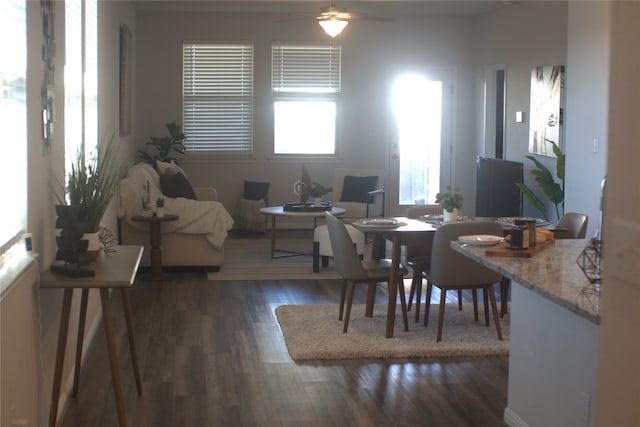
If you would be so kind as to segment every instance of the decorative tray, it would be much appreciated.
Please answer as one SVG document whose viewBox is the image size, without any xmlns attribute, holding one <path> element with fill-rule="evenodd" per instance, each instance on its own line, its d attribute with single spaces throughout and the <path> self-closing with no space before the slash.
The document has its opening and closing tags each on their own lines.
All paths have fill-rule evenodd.
<svg viewBox="0 0 640 427">
<path fill-rule="evenodd" d="M 305 203 L 284 203 L 283 208 L 284 211 L 309 212 L 318 212 L 329 211 L 332 209 L 332 205 L 328 202 L 321 205 L 315 205 L 310 202 Z"/>
</svg>

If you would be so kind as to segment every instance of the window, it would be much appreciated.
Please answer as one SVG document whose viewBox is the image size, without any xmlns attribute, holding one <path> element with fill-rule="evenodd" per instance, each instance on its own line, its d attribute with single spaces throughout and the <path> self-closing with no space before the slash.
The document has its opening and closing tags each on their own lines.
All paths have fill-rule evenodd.
<svg viewBox="0 0 640 427">
<path fill-rule="evenodd" d="M 19 237 L 26 228 L 27 200 L 27 132 L 26 99 L 26 64 L 27 60 L 26 19 L 26 2 L 22 0 L 7 0 L 0 2 L 0 50 L 5 58 L 11 58 L 0 62 L 0 121 L 3 131 L 3 140 L 11 154 L 9 161 L 5 161 L 0 169 L 0 180 L 3 184 L 0 190 L 0 198 L 6 202 L 5 208 L 0 209 L 0 254 L 4 253 Z"/>
<path fill-rule="evenodd" d="M 337 102 L 341 89 L 341 46 L 318 46 L 272 45 L 272 90 L 274 105 L 274 154 L 336 155 L 336 132 Z"/>
<path fill-rule="evenodd" d="M 241 154 L 250 154 L 253 150 L 253 46 L 244 44 L 183 44 L 183 125 L 186 136 L 185 147 L 189 153 L 223 152 Z"/>
<path fill-rule="evenodd" d="M 64 123 L 65 129 L 65 168 L 67 177 L 79 151 L 83 146 L 87 155 L 96 154 L 98 140 L 97 105 L 97 0 L 65 1 L 65 58 L 64 81 L 65 105 Z"/>
</svg>

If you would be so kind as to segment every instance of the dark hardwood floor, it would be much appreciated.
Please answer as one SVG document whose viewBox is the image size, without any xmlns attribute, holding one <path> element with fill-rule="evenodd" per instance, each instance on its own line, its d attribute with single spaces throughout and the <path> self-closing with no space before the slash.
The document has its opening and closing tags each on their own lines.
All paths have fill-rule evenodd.
<svg viewBox="0 0 640 427">
<path fill-rule="evenodd" d="M 167 282 L 137 282 L 131 294 L 137 348 L 143 383 L 143 396 L 137 396 L 119 294 L 112 299 L 128 423 L 131 427 L 195 426 L 503 426 L 502 415 L 506 405 L 508 357 L 449 359 L 356 360 L 295 363 L 290 359 L 274 313 L 278 305 L 287 304 L 339 302 L 339 281 L 215 282 L 207 280 L 204 273 L 185 272 L 175 274 L 175 279 Z M 99 330 L 82 372 L 78 398 L 71 401 L 61 426 L 118 426 L 103 330 Z M 380 286 L 376 301 L 383 304 L 387 298 L 385 286 Z M 355 297 L 364 303 L 363 285 Z M 439 296 L 434 288 L 434 302 Z M 411 327 L 421 327 L 412 320 Z"/>
</svg>

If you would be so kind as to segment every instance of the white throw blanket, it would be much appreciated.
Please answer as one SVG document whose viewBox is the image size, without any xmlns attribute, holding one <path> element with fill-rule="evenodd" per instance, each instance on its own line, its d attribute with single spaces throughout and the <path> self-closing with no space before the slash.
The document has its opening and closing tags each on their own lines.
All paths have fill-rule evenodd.
<svg viewBox="0 0 640 427">
<path fill-rule="evenodd" d="M 142 190 L 147 180 L 150 186 L 150 203 L 155 206 L 155 200 L 159 197 L 165 197 L 165 214 L 174 214 L 180 217 L 177 221 L 165 222 L 162 226 L 162 233 L 204 234 L 210 244 L 217 249 L 221 249 L 229 231 L 233 225 L 233 219 L 222 204 L 216 201 L 193 200 L 182 198 L 171 198 L 163 196 L 160 187 L 158 174 L 151 165 L 141 163 L 133 166 L 128 172 L 126 177 L 120 182 L 117 194 L 117 214 L 119 218 L 124 220 L 132 226 L 139 229 L 147 229 L 147 224 L 130 220 L 132 216 L 143 214 L 142 203 Z"/>
</svg>

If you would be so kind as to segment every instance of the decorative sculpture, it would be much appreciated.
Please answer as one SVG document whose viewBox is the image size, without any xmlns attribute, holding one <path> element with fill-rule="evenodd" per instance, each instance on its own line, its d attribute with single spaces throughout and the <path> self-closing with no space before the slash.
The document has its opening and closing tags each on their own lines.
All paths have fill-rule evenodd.
<svg viewBox="0 0 640 427">
<path fill-rule="evenodd" d="M 58 249 L 56 253 L 56 260 L 64 262 L 59 264 L 52 264 L 51 271 L 73 277 L 91 277 L 96 273 L 92 270 L 81 267 L 83 260 L 83 255 L 87 253 L 88 241 L 81 239 L 87 229 L 87 217 L 88 211 L 87 207 L 83 206 L 55 205 L 55 209 L 58 217 L 55 224 L 56 229 L 60 229 L 60 234 L 56 237 L 56 241 Z"/>
</svg>

